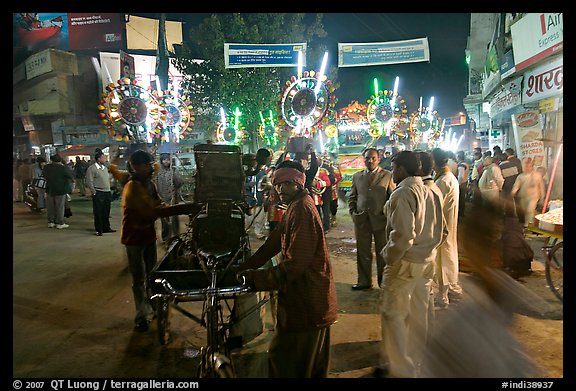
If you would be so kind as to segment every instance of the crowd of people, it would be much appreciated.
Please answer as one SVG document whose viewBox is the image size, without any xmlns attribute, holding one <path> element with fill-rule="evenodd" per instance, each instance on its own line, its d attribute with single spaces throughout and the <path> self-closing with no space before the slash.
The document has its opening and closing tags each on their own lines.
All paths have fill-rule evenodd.
<svg viewBox="0 0 576 391">
<path fill-rule="evenodd" d="M 351 289 L 359 291 L 372 288 L 372 265 L 375 253 L 377 283 L 380 290 L 380 312 L 382 331 L 379 360 L 375 375 L 396 377 L 441 376 L 442 372 L 430 362 L 431 352 L 423 349 L 429 339 L 435 311 L 447 308 L 453 300 L 460 300 L 464 292 L 459 280 L 458 225 L 465 222 L 464 206 L 489 208 L 498 219 L 511 219 L 526 228 L 533 220 L 536 209 L 544 197 L 544 180 L 531 159 L 518 160 L 513 149 L 486 151 L 474 150 L 474 161 L 468 161 L 463 153 L 454 154 L 439 148 L 428 151 L 402 151 L 392 154 L 370 147 L 362 152 L 366 168 L 353 174 L 352 187 L 346 202 L 353 222 L 356 242 L 357 282 Z M 244 157 L 246 230 L 265 241 L 238 271 L 238 278 L 258 290 L 277 292 L 276 328 L 268 352 L 268 368 L 270 377 L 327 377 L 329 370 L 330 346 L 330 326 L 337 320 L 337 298 L 325 235 L 336 223 L 339 195 L 338 187 L 343 175 L 333 157 L 325 153 L 317 155 L 310 144 L 303 152 L 260 150 Z M 58 154 L 51 156 L 49 165 L 40 158 L 27 171 L 20 166 L 13 173 L 20 188 L 41 176 L 46 180 L 45 197 L 38 205 L 46 206 L 49 228 L 65 229 L 65 203 L 75 184 L 80 194 L 91 193 L 96 235 L 117 231 L 110 226 L 111 178 L 123 185 L 121 243 L 126 247 L 132 279 L 136 313 L 134 321 L 136 330 L 146 331 L 153 316 L 146 280 L 156 261 L 156 220 L 161 219 L 161 240 L 165 243 L 179 234 L 178 215 L 190 212 L 190 205 L 182 204 L 178 194 L 183 181 L 171 164 L 171 156 L 163 154 L 155 168 L 153 154 L 139 150 L 130 155 L 127 172 L 108 162 L 101 150 L 96 150 L 93 163 L 86 165 L 78 158 L 73 169 L 65 165 Z M 529 273 L 529 262 L 507 262 L 507 271 L 515 277 Z M 273 256 L 277 259 L 273 266 L 262 268 Z M 494 279 L 490 273 L 480 273 L 480 278 Z M 20 196 L 15 190 L 14 201 Z"/>
</svg>

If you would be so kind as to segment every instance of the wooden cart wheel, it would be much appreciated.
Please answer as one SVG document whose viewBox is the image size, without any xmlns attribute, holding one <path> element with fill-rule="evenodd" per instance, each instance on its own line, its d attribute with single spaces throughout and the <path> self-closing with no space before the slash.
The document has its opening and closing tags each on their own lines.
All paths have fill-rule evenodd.
<svg viewBox="0 0 576 391">
<path fill-rule="evenodd" d="M 170 305 L 173 300 L 168 296 L 164 296 L 162 295 L 158 297 L 156 308 L 157 326 L 159 343 L 162 345 L 168 344 L 170 340 L 170 320 L 171 310 Z"/>
</svg>

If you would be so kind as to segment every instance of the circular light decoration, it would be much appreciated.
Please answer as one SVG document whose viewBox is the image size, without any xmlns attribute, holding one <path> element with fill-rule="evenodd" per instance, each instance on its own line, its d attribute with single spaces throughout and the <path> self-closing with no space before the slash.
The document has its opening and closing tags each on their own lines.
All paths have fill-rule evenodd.
<svg viewBox="0 0 576 391">
<path fill-rule="evenodd" d="M 168 90 L 163 93 L 155 90 L 152 93 L 159 103 L 160 107 L 160 120 L 156 128 L 150 131 L 150 137 L 161 140 L 163 142 L 184 140 L 190 135 L 194 121 L 189 100 L 185 96 L 179 97 L 174 90 Z"/>
<path fill-rule="evenodd" d="M 443 130 L 441 124 L 439 115 L 436 110 L 431 111 L 429 107 L 420 107 L 418 110 L 412 113 L 409 126 L 409 135 L 412 148 L 418 148 L 421 143 L 427 143 L 429 146 L 434 144 L 439 138 Z"/>
<path fill-rule="evenodd" d="M 259 112 L 261 122 L 258 129 L 258 134 L 267 146 L 274 147 L 278 144 L 279 135 L 277 127 L 274 120 L 274 116 L 272 110 L 269 110 L 269 114 L 267 118 L 263 116 L 262 112 Z"/>
<path fill-rule="evenodd" d="M 137 80 L 132 80 L 128 78 L 119 79 L 116 85 L 112 83 L 108 85 L 99 102 L 98 109 L 101 111 L 99 115 L 103 124 L 107 126 L 110 136 L 119 141 L 123 140 L 127 142 L 148 142 L 148 132 L 156 128 L 160 120 L 160 105 L 154 96 L 146 89 L 141 86 Z"/>
<path fill-rule="evenodd" d="M 223 108 L 220 108 L 221 120 L 218 124 L 216 131 L 217 142 L 221 144 L 239 144 L 243 141 L 244 135 L 244 127 L 239 120 L 241 113 L 237 107 L 234 113 L 234 119 L 232 122 L 228 121 Z"/>
<path fill-rule="evenodd" d="M 399 77 L 396 77 L 394 90 L 384 90 L 382 91 L 378 89 L 378 83 L 376 78 L 374 79 L 375 95 L 371 95 L 366 113 L 369 126 L 368 132 L 374 139 L 383 136 L 390 136 L 398 125 L 406 117 L 407 109 L 404 99 L 397 93 Z"/>
<path fill-rule="evenodd" d="M 290 80 L 285 82 L 285 86 L 282 89 L 278 103 L 278 111 L 280 114 L 279 125 L 286 130 L 292 130 L 294 136 L 308 136 L 324 126 L 323 123 L 328 122 L 330 118 L 335 115 L 334 107 L 337 100 L 333 93 L 335 89 L 331 80 L 328 80 L 324 72 L 327 60 L 327 52 L 324 56 L 320 72 L 312 71 L 301 72 L 301 52 L 299 52 L 299 62 L 298 77 L 292 76 Z"/>
</svg>

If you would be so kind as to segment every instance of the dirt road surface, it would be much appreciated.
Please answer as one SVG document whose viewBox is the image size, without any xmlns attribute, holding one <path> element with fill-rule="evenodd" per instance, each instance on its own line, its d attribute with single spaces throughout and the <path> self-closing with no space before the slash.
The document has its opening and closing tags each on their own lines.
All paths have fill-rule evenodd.
<svg viewBox="0 0 576 391">
<path fill-rule="evenodd" d="M 172 340 L 164 346 L 158 342 L 156 323 L 146 333 L 133 331 L 134 306 L 126 257 L 117 232 L 99 237 L 94 235 L 90 200 L 74 194 L 72 204 L 73 216 L 67 221 L 71 228 L 60 230 L 47 228 L 46 214 L 32 213 L 22 202 L 13 205 L 13 378 L 121 378 L 158 379 L 195 378 L 198 361 L 198 350 L 205 342 L 205 331 L 193 320 L 176 311 L 172 311 L 170 328 Z M 327 235 L 337 290 L 339 317 L 331 330 L 331 378 L 370 378 L 377 361 L 380 336 L 380 320 L 378 312 L 378 289 L 352 291 L 350 286 L 356 282 L 355 243 L 351 222 L 343 201 L 338 212 L 338 223 Z M 564 359 L 563 306 L 552 294 L 546 285 L 541 252 L 542 238 L 532 238 L 531 243 L 535 251 L 532 275 L 521 279 L 520 283 L 539 296 L 537 312 L 520 310 L 514 317 L 513 333 L 542 371 L 542 378 L 555 379 L 561 384 L 564 374 Z M 263 378 L 267 376 L 266 349 L 272 333 L 273 324 L 269 306 L 265 305 L 262 312 L 264 332 L 234 351 L 232 356 L 239 378 Z M 111 214 L 112 228 L 120 229 L 120 214 L 119 201 L 114 201 Z M 200 315 L 201 302 L 186 303 L 188 311 Z M 263 242 L 253 237 L 251 249 L 255 249 Z M 459 303 L 455 303 L 445 311 L 455 310 Z M 181 216 L 183 229 L 188 217 Z M 464 281 L 467 273 L 461 272 Z"/>
</svg>

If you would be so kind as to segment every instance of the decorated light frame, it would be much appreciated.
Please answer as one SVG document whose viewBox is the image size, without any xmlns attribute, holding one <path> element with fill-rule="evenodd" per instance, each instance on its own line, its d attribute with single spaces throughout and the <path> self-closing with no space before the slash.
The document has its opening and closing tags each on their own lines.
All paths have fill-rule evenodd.
<svg viewBox="0 0 576 391">
<path fill-rule="evenodd" d="M 164 91 L 153 90 L 152 95 L 158 100 L 160 107 L 160 120 L 155 128 L 151 130 L 149 136 L 153 139 L 158 139 L 162 142 L 178 142 L 188 137 L 192 131 L 195 119 L 192 112 L 192 107 L 186 96 L 180 96 L 177 92 L 175 84 L 173 89 Z"/>
<path fill-rule="evenodd" d="M 243 142 L 245 135 L 245 129 L 243 124 L 241 123 L 240 118 L 242 114 L 239 108 L 237 106 L 233 113 L 233 117 L 228 117 L 225 112 L 224 108 L 220 107 L 220 120 L 217 126 L 216 132 L 217 144 L 240 144 Z"/>
<path fill-rule="evenodd" d="M 274 115 L 272 110 L 269 110 L 268 116 L 265 118 L 261 111 L 259 112 L 260 118 L 260 124 L 258 130 L 258 134 L 265 144 L 271 147 L 275 147 L 278 143 L 279 135 L 277 126 L 274 119 Z"/>
<path fill-rule="evenodd" d="M 148 132 L 155 129 L 160 121 L 160 105 L 158 101 L 148 89 L 144 88 L 139 80 L 127 78 L 120 78 L 115 85 L 113 82 L 106 86 L 106 90 L 102 95 L 98 105 L 100 119 L 107 128 L 109 135 L 117 141 L 134 142 L 138 143 L 145 142 L 152 142 Z"/>
<path fill-rule="evenodd" d="M 368 133 L 374 138 L 378 138 L 382 136 L 404 136 L 403 127 L 408 123 L 407 114 L 407 108 L 404 99 L 398 93 L 399 77 L 397 76 L 395 81 L 393 90 L 379 90 L 377 78 L 374 78 L 374 93 L 368 101 L 367 118 L 369 125 Z"/>
<path fill-rule="evenodd" d="M 328 53 L 324 55 L 319 73 L 313 70 L 302 72 L 302 52 L 298 52 L 298 67 L 297 76 L 292 76 L 290 80 L 285 82 L 278 103 L 278 110 L 281 114 L 279 124 L 284 130 L 291 131 L 293 136 L 303 136 L 308 137 L 320 130 L 334 117 L 335 113 L 334 107 L 337 101 L 334 93 L 335 89 L 332 81 L 327 79 L 325 72 Z"/>
<path fill-rule="evenodd" d="M 420 97 L 420 104 L 418 110 L 412 113 L 409 127 L 410 141 L 412 148 L 417 148 L 422 143 L 427 143 L 429 149 L 435 147 L 443 133 L 444 127 L 444 123 L 441 123 L 441 119 L 436 110 L 433 109 L 434 97 L 431 97 L 429 107 L 422 107 L 422 97 Z"/>
</svg>

